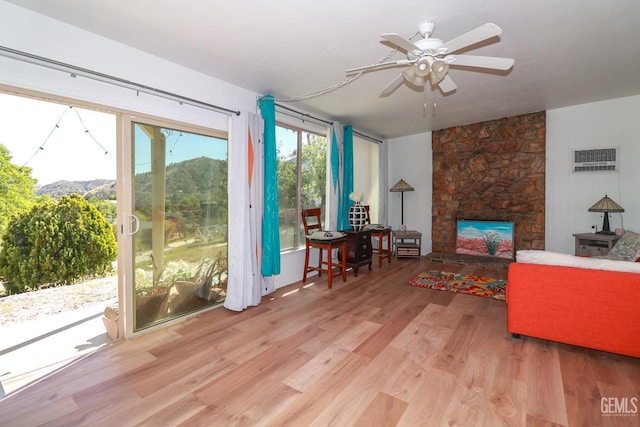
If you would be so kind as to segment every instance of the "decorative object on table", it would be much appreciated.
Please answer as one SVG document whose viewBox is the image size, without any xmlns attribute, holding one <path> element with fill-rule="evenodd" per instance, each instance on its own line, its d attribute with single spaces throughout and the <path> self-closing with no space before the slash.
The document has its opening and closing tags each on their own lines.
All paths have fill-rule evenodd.
<svg viewBox="0 0 640 427">
<path fill-rule="evenodd" d="M 505 300 L 505 296 L 506 280 L 480 276 L 438 271 L 428 271 L 421 273 L 417 276 L 409 281 L 410 285 L 419 287 L 435 289 L 467 294 L 488 298 L 492 298 L 500 300 Z"/>
<path fill-rule="evenodd" d="M 624 208 L 611 199 L 606 195 L 587 210 L 590 212 L 603 212 L 604 214 L 603 225 L 602 230 L 595 234 L 616 234 L 610 230 L 608 212 L 624 212 Z"/>
<path fill-rule="evenodd" d="M 401 178 L 395 185 L 391 187 L 390 192 L 401 192 L 401 224 L 399 228 L 402 230 L 406 230 L 406 226 L 404 225 L 403 208 L 403 201 L 404 203 L 403 196 L 405 191 L 414 191 L 415 189 Z"/>
<path fill-rule="evenodd" d="M 355 203 L 349 208 L 348 216 L 349 224 L 352 230 L 359 231 L 363 228 L 366 223 L 367 216 L 365 207 L 361 203 L 363 197 L 362 193 L 358 192 L 353 192 L 349 195 L 349 199 Z"/>
</svg>

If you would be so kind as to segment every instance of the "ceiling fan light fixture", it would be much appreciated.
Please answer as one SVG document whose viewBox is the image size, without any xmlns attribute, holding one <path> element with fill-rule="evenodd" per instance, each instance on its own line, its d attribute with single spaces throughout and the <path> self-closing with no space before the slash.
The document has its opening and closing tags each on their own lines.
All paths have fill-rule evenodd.
<svg viewBox="0 0 640 427">
<path fill-rule="evenodd" d="M 469 55 L 465 54 L 455 55 L 461 50 L 474 48 L 476 44 L 493 38 L 501 34 L 503 29 L 494 24 L 488 23 L 460 35 L 444 43 L 439 39 L 431 37 L 436 25 L 432 22 L 426 22 L 420 25 L 419 32 L 425 38 L 414 41 L 404 38 L 396 33 L 386 33 L 380 35 L 384 40 L 395 47 L 394 52 L 398 50 L 406 52 L 407 60 L 380 62 L 367 66 L 348 70 L 348 74 L 357 71 L 361 75 L 364 71 L 381 69 L 401 65 L 407 65 L 400 75 L 396 76 L 379 94 L 386 97 L 404 81 L 414 86 L 424 86 L 428 80 L 432 86 L 438 86 L 444 94 L 455 91 L 457 87 L 448 74 L 449 67 L 468 67 L 504 71 L 508 70 L 514 65 L 514 59 L 497 57 Z"/>
<path fill-rule="evenodd" d="M 448 66 L 444 61 L 435 59 L 437 60 L 432 60 L 430 65 L 431 67 L 431 71 L 436 74 L 439 75 L 444 76 L 448 70 Z"/>
<path fill-rule="evenodd" d="M 412 66 L 403 70 L 402 75 L 406 81 L 414 85 L 419 86 L 423 86 L 425 83 L 425 79 L 424 77 L 417 74 L 415 70 L 415 67 Z"/>
<path fill-rule="evenodd" d="M 426 77 L 430 72 L 431 71 L 431 67 L 429 57 L 421 57 L 416 63 L 415 72 L 418 76 L 422 77 Z"/>
</svg>

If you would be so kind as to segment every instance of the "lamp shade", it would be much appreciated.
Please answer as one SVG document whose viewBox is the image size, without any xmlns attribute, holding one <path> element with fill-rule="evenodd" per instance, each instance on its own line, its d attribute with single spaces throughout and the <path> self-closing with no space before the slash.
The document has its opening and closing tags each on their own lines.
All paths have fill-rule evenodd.
<svg viewBox="0 0 640 427">
<path fill-rule="evenodd" d="M 606 195 L 587 210 L 590 212 L 624 212 L 624 208 L 623 208 L 618 204 Z"/>
<path fill-rule="evenodd" d="M 400 179 L 395 185 L 391 187 L 389 191 L 392 192 L 398 192 L 412 191 L 416 190 L 410 185 L 402 179 Z"/>
</svg>

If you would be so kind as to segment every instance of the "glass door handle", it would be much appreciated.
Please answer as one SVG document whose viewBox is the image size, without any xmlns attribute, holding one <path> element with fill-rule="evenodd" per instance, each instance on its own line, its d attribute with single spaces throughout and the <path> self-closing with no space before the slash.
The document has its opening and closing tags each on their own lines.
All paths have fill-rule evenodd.
<svg viewBox="0 0 640 427">
<path fill-rule="evenodd" d="M 129 219 L 129 230 L 131 230 L 127 233 L 131 236 L 135 234 L 139 231 L 140 227 L 140 222 L 139 218 L 135 215 L 134 214 L 130 214 L 128 215 Z"/>
</svg>

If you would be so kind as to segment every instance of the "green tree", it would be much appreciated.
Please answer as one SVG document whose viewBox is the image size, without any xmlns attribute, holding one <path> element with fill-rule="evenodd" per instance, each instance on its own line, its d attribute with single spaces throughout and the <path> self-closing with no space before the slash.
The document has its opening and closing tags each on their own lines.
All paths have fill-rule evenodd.
<svg viewBox="0 0 640 427">
<path fill-rule="evenodd" d="M 35 204 L 29 211 L 17 216 L 9 225 L 3 237 L 0 253 L 0 279 L 9 293 L 18 293 L 39 288 L 44 285 L 61 285 L 70 284 L 82 278 L 102 275 L 110 271 L 117 254 L 115 237 L 111 226 L 97 209 L 77 194 L 63 196 L 57 203 L 50 200 Z"/>
<path fill-rule="evenodd" d="M 312 133 L 307 133 L 307 140 L 302 151 L 302 171 L 301 178 L 302 182 L 301 195 L 301 205 L 303 209 L 325 206 L 326 192 L 326 157 L 327 151 L 326 138 Z"/>
<path fill-rule="evenodd" d="M 108 221 L 112 224 L 116 224 L 117 208 L 115 204 L 109 201 L 99 199 L 95 197 L 92 197 L 86 200 L 95 207 L 104 217 Z"/>
<path fill-rule="evenodd" d="M 28 209 L 32 206 L 36 199 L 35 188 L 36 180 L 31 177 L 31 168 L 17 166 L 11 163 L 12 157 L 7 149 L 4 145 L 0 144 L 0 236 L 3 234 L 10 219 L 15 215 Z"/>
</svg>

